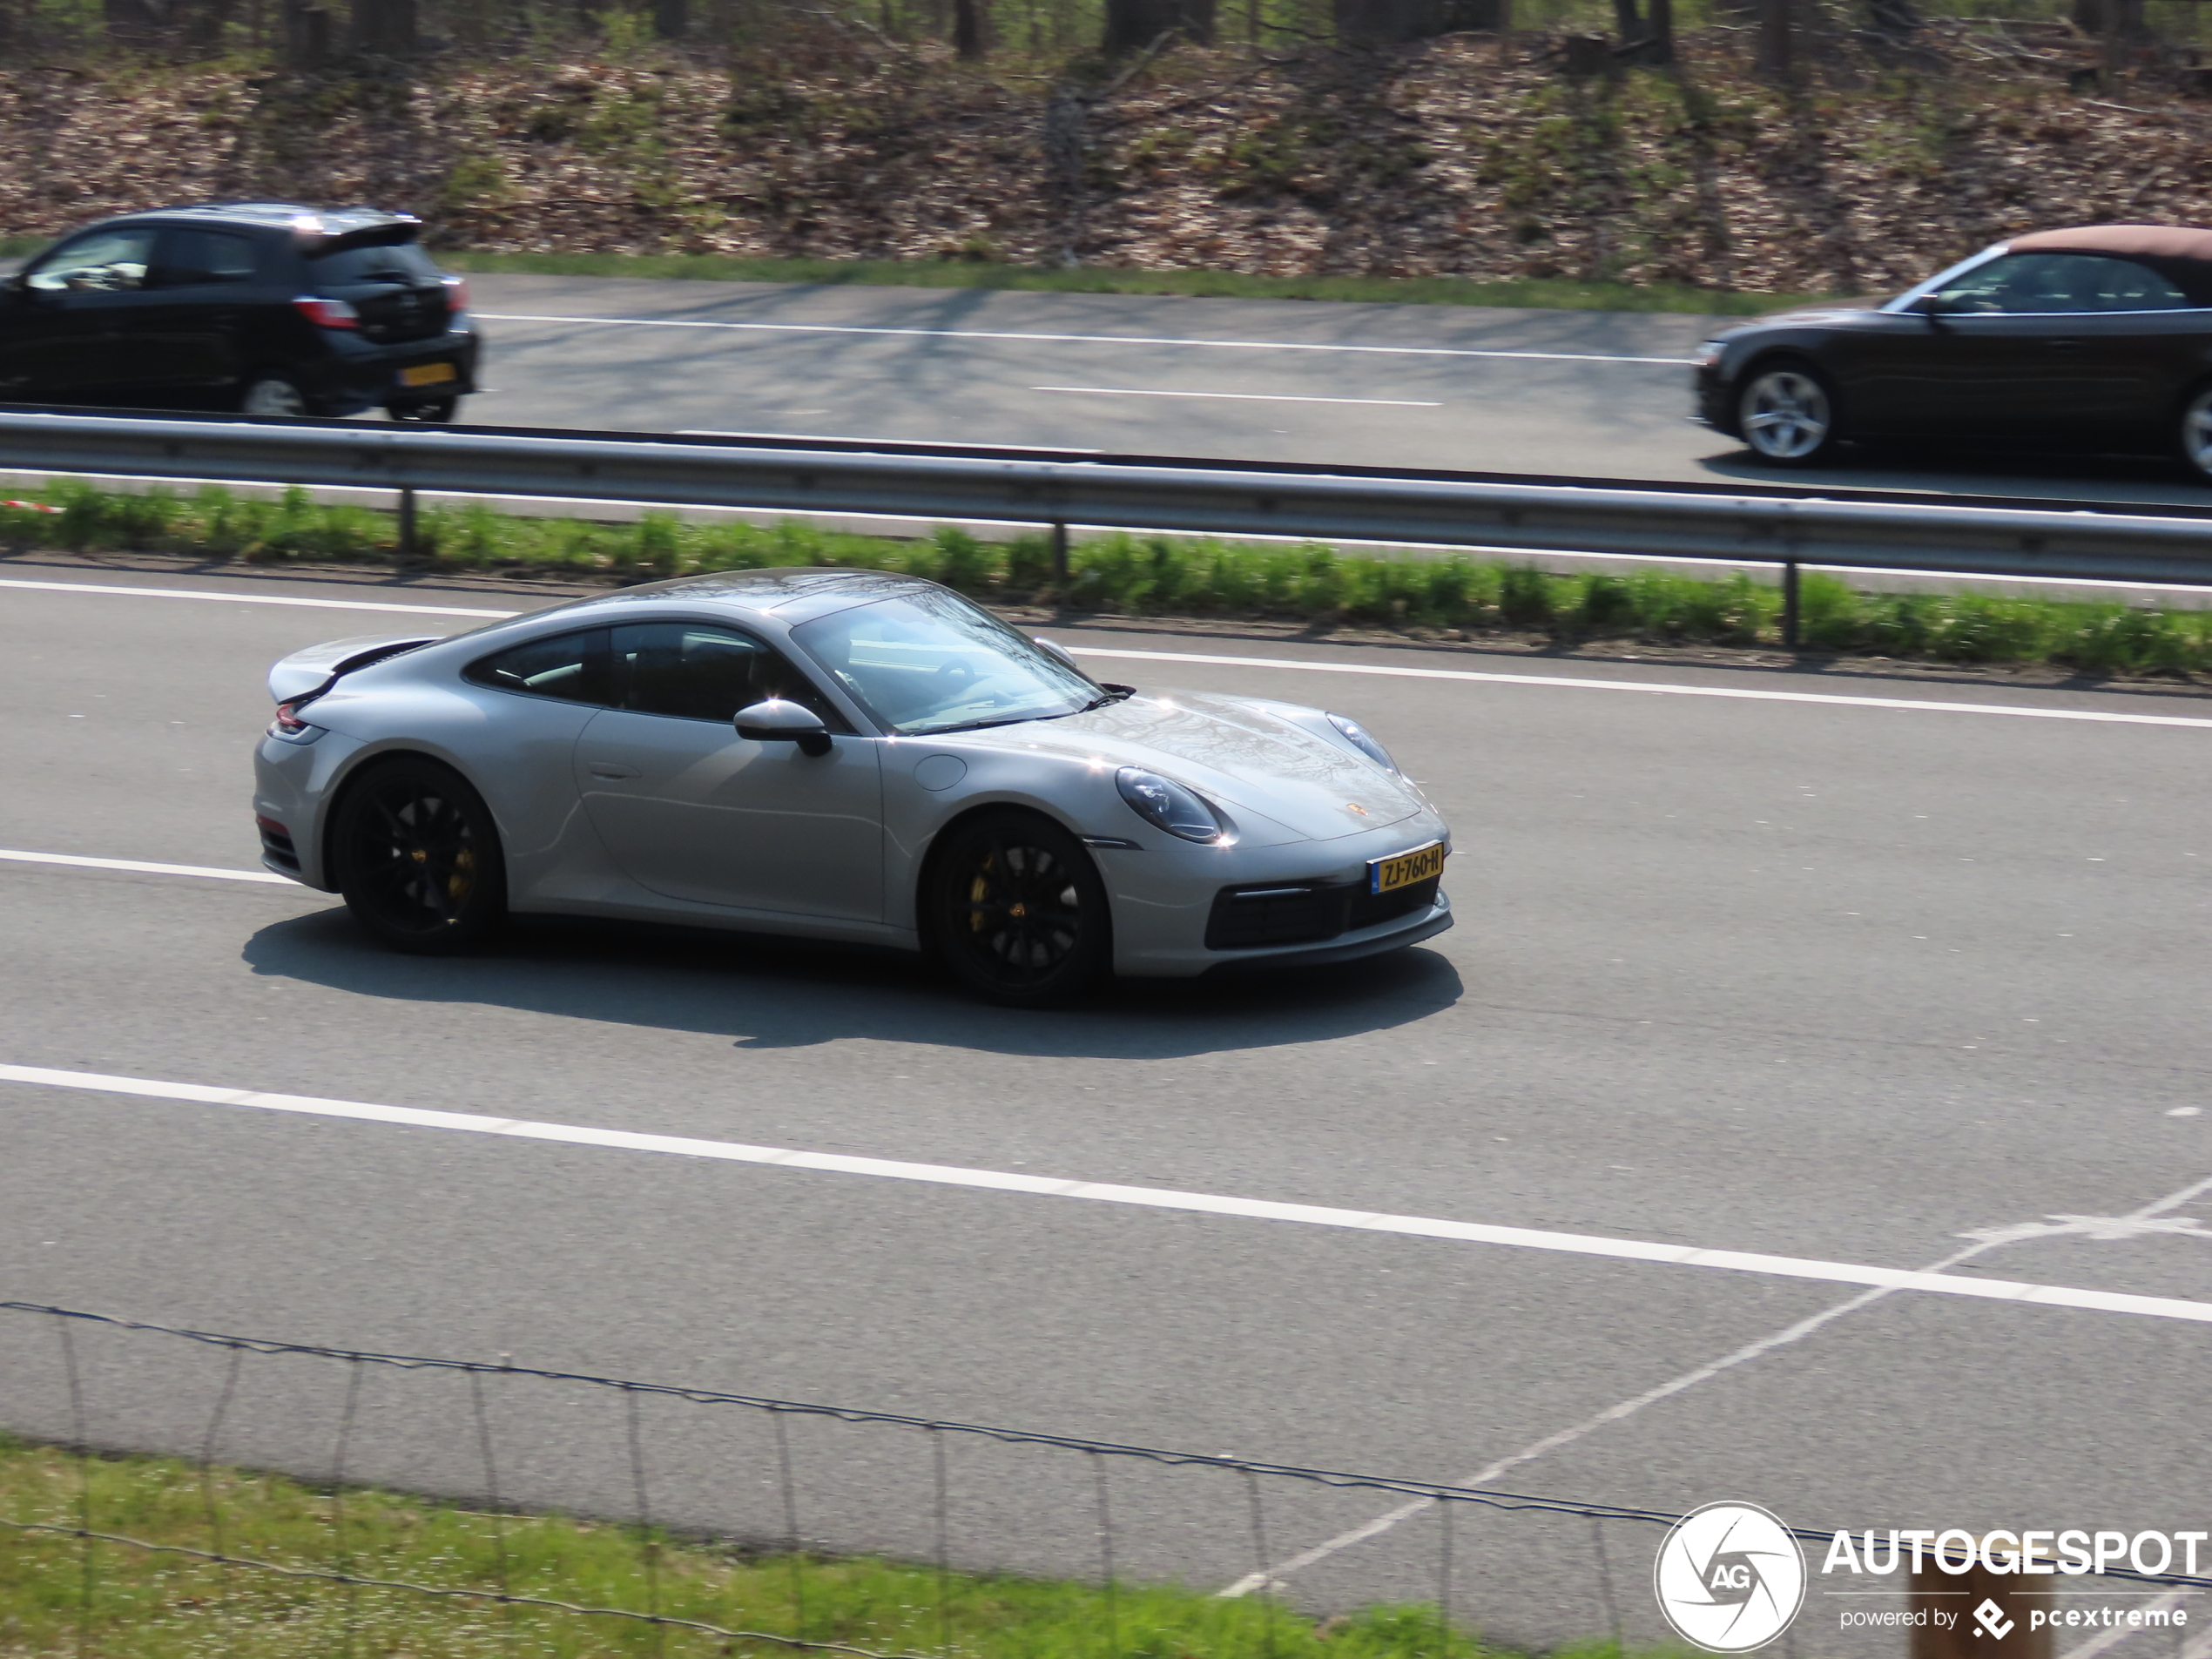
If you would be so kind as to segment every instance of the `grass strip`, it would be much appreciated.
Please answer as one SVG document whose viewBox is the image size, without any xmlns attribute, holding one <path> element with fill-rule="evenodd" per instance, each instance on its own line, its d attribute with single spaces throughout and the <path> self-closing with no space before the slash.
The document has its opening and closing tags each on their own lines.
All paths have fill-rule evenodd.
<svg viewBox="0 0 2212 1659">
<path fill-rule="evenodd" d="M 1116 1584 L 1113 1592 L 1073 1581 L 959 1573 L 877 1559 L 775 1556 L 653 1530 L 553 1514 L 489 1514 L 377 1488 L 318 1488 L 282 1477 L 155 1457 L 84 1456 L 0 1435 L 0 1517 L 105 1533 L 158 1545 L 444 1589 L 496 1589 L 601 1608 L 658 1609 L 664 1617 L 890 1652 L 954 1652 L 969 1659 L 1478 1659 L 1499 1652 L 1440 1624 L 1433 1607 L 1380 1607 L 1318 1621 L 1255 1600 L 1227 1602 L 1185 1587 Z M 84 1652 L 108 1659 L 408 1655 L 408 1659 L 475 1659 L 501 1653 L 584 1656 L 790 1654 L 780 1643 L 725 1640 L 669 1626 L 405 1589 L 338 1584 L 108 1542 L 93 1547 L 88 1614 L 84 1546 L 75 1537 L 0 1527 L 0 1656 Z M 1618 1659 L 1610 1642 L 1570 1649 L 1575 1659 Z"/>
<path fill-rule="evenodd" d="M 435 256 L 449 269 L 471 273 L 692 280 L 831 286 L 842 285 L 1260 299 L 1673 314 L 1722 317 L 1753 316 L 1817 301 L 1820 297 L 1561 279 L 1480 280 L 1453 277 L 1264 276 L 1223 271 L 1097 266 L 1042 267 L 955 260 L 914 261 L 772 258 L 708 254 L 629 254 L 591 253 L 498 253 L 441 247 Z"/>
<path fill-rule="evenodd" d="M 1041 531 L 988 543 L 951 527 L 911 541 L 840 532 L 794 519 L 769 526 L 649 513 L 632 523 L 507 516 L 475 502 L 423 511 L 416 568 L 637 581 L 711 570 L 818 565 L 893 570 L 933 579 L 990 603 L 1053 605 L 1068 613 L 1283 620 L 1393 628 L 1417 637 L 1535 637 L 1564 645 L 1605 640 L 1767 647 L 1779 644 L 1780 594 L 1745 572 L 1708 577 L 1651 568 L 1558 574 L 1471 556 L 1356 556 L 1322 546 L 1117 533 L 1077 542 L 1069 582 L 1055 587 L 1048 539 Z M 1801 638 L 1806 651 L 1952 664 L 2054 665 L 2090 675 L 2191 678 L 2212 674 L 2212 611 L 1959 592 L 1869 593 L 1814 572 L 1801 583 Z M 301 489 L 269 499 L 209 486 L 187 497 L 162 488 L 135 495 L 66 480 L 21 498 L 41 506 L 0 506 L 0 548 L 159 551 L 273 564 L 301 560 L 395 563 L 395 517 L 381 509 L 317 503 Z"/>
</svg>

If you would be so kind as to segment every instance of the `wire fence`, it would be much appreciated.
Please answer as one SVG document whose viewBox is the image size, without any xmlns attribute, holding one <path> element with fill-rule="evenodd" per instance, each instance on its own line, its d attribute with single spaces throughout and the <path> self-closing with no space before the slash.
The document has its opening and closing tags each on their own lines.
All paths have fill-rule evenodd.
<svg viewBox="0 0 2212 1659">
<path fill-rule="evenodd" d="M 668 1636 L 725 1644 L 697 1651 L 819 1651 L 885 1659 L 991 1651 L 989 1634 L 1024 1604 L 1086 1635 L 1085 1653 L 1150 1653 L 1160 1616 L 1145 1587 L 1175 1583 L 1211 1591 L 1223 1615 L 1216 1652 L 1304 1652 L 1317 1615 L 1364 1606 L 1393 1653 L 1472 1655 L 1471 1629 L 1524 1646 L 1595 1636 L 1622 1648 L 1666 1640 L 1648 1584 L 1652 1550 L 1676 1514 L 591 1374 L 278 1341 L 160 1325 L 45 1305 L 0 1302 L 0 1395 L 12 1430 L 63 1454 L 43 1483 L 0 1481 L 0 1527 L 77 1546 L 77 1650 L 93 1652 L 104 1602 L 136 1594 L 103 1573 L 110 1551 L 212 1568 L 214 1593 L 194 1600 L 239 1653 L 242 1626 L 266 1613 L 248 1580 L 338 1593 L 320 1650 L 350 1653 L 370 1621 L 363 1594 L 499 1610 L 509 1650 L 547 1650 L 517 1610 L 595 1629 L 580 1649 L 664 1652 Z M 2212 1577 L 2116 1567 L 2067 1588 L 2169 1608 L 2212 1590 Z M 283 1472 L 309 1489 L 278 1520 L 243 1467 Z M 2156 1625 L 2133 1652 L 2195 1656 L 2202 1630 Z M 547 1510 L 585 1518 L 583 1544 L 563 1554 L 540 1530 Z M 696 1561 L 711 1542 L 731 1571 L 710 1583 Z M 149 1451 L 172 1460 L 150 1474 L 117 1455 Z M 1797 1529 L 1816 1562 L 1833 1534 Z M 1883 1647 L 1828 1635 L 1823 1652 Z"/>
</svg>

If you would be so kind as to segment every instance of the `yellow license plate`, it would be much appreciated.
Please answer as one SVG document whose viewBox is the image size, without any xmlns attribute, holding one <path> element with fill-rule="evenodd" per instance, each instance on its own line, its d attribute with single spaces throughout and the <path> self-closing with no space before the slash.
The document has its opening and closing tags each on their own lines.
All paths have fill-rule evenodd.
<svg viewBox="0 0 2212 1659">
<path fill-rule="evenodd" d="M 411 388 L 438 384 L 453 381 L 458 376 L 454 364 L 441 362 L 408 367 L 401 370 L 400 375 L 401 384 Z"/>
<path fill-rule="evenodd" d="M 1370 861 L 1367 866 L 1371 894 L 1382 894 L 1440 876 L 1446 859 L 1446 846 L 1440 840 L 1400 855 Z"/>
</svg>

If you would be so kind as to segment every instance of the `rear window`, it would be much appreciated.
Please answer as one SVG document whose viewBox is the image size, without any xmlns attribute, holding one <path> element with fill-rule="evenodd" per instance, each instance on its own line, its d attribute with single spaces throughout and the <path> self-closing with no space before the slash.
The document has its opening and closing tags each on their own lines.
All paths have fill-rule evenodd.
<svg viewBox="0 0 2212 1659">
<path fill-rule="evenodd" d="M 441 273 L 419 246 L 410 243 L 350 247 L 310 258 L 309 267 L 317 284 L 325 287 L 354 287 L 376 283 L 394 283 L 413 286 L 438 281 Z"/>
</svg>

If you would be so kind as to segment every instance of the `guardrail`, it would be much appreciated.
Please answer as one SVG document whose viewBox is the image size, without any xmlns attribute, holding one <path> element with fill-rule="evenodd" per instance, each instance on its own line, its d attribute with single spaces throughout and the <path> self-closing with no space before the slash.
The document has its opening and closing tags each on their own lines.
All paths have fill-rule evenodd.
<svg viewBox="0 0 2212 1659">
<path fill-rule="evenodd" d="M 1750 495 L 1603 485 L 939 453 L 541 433 L 153 416 L 0 412 L 0 464 L 62 472 L 379 488 L 400 491 L 403 543 L 410 536 L 415 491 L 1049 525 L 1063 574 L 1069 524 L 1120 529 L 1775 563 L 1783 574 L 1784 643 L 1797 642 L 1797 574 L 1804 564 L 1912 571 L 2178 583 L 2212 581 L 2212 522 L 2181 516 Z"/>
</svg>

